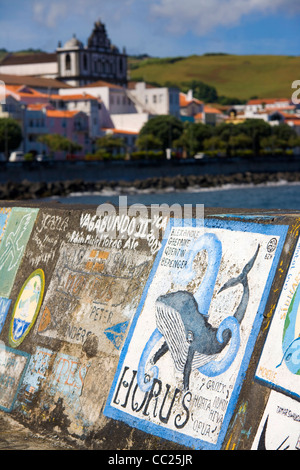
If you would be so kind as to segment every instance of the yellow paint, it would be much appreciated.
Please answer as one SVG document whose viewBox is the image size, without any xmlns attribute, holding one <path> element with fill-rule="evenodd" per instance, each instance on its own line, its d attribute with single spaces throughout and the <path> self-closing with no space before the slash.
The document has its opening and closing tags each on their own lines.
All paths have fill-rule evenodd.
<svg viewBox="0 0 300 470">
<path fill-rule="evenodd" d="M 20 291 L 15 304 L 9 330 L 9 342 L 12 347 L 16 347 L 20 345 L 31 329 L 34 324 L 40 309 L 43 297 L 45 285 L 45 277 L 42 269 L 36 269 L 28 278 L 23 285 Z M 15 319 L 22 321 L 26 321 L 29 325 L 17 340 L 14 336 L 14 327 Z M 33 300 L 31 298 L 34 292 L 35 287 L 35 283 L 39 283 L 39 291 L 38 298 Z"/>
</svg>

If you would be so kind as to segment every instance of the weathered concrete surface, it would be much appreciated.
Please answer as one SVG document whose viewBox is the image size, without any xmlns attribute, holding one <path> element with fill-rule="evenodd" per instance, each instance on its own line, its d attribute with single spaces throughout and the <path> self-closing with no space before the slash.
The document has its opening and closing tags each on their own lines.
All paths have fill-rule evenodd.
<svg viewBox="0 0 300 470">
<path fill-rule="evenodd" d="M 64 442 L 57 436 L 54 435 L 50 436 L 45 436 L 35 433 L 21 424 L 14 420 L 7 414 L 2 411 L 0 413 L 0 451 L 9 450 L 56 450 L 77 450 L 73 447 Z"/>
<path fill-rule="evenodd" d="M 4 202 L 0 207 L 0 414 L 20 424 L 20 436 L 27 435 L 29 448 L 35 444 L 30 432 L 41 436 L 35 445 L 115 450 L 155 450 L 276 448 L 284 441 L 287 448 L 298 448 L 299 402 L 300 389 L 297 365 L 299 324 L 295 296 L 300 277 L 298 264 L 300 213 L 209 209 L 205 213 L 204 225 L 195 212 L 183 225 L 169 216 L 154 218 L 150 208 L 130 209 L 106 207 L 107 217 L 92 207 Z M 116 228 L 115 236 L 103 237 L 108 225 Z M 274 366 L 268 351 L 274 343 Z M 3 437 L 4 447 L 8 445 L 3 422 Z M 22 446 L 16 437 L 11 446 Z"/>
</svg>

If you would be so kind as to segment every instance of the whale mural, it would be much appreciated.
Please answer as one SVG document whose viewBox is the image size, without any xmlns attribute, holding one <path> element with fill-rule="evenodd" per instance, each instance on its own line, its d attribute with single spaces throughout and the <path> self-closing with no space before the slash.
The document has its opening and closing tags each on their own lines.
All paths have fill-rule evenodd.
<svg viewBox="0 0 300 470">
<path fill-rule="evenodd" d="M 216 275 L 214 271 L 203 280 L 196 295 L 186 291 L 179 291 L 160 296 L 156 301 L 155 309 L 157 329 L 164 338 L 164 342 L 160 348 L 155 354 L 152 360 L 154 365 L 168 351 L 170 351 L 176 368 L 183 373 L 183 381 L 184 389 L 189 389 L 189 378 L 192 368 L 197 369 L 205 375 L 210 376 L 219 375 L 228 368 L 235 357 L 240 343 L 239 326 L 244 316 L 249 300 L 249 288 L 247 276 L 253 265 L 258 254 L 259 246 L 255 254 L 246 265 L 240 275 L 227 281 L 218 292 L 240 284 L 243 286 L 243 294 L 239 304 L 233 316 L 226 317 L 217 328 L 212 327 L 209 322 L 207 314 L 202 314 L 199 308 L 200 299 L 207 293 L 206 282 L 213 286 L 211 278 L 215 279 Z M 206 249 L 206 244 L 202 244 L 202 239 L 213 239 L 218 249 L 219 240 L 210 234 L 200 237 L 201 249 Z M 231 346 L 225 358 L 221 362 L 216 360 L 229 342 Z M 208 310 L 212 295 L 211 291 L 210 298 L 205 299 L 208 305 L 204 305 L 204 311 Z M 140 381 L 140 389 L 150 389 L 151 383 L 147 382 L 147 387 Z M 199 297 L 199 304 L 195 299 Z"/>
<path fill-rule="evenodd" d="M 262 310 L 282 245 L 284 228 L 276 226 L 259 226 L 237 222 L 219 222 L 214 226 L 214 220 L 208 220 L 203 229 L 191 224 L 187 228 L 169 227 L 160 253 L 156 260 L 143 296 L 134 318 L 122 351 L 119 364 L 106 406 L 104 414 L 123 421 L 147 432 L 196 448 L 219 448 L 231 415 L 245 368 L 262 320 Z M 267 248 L 271 239 L 277 240 L 274 250 L 270 256 Z"/>
</svg>

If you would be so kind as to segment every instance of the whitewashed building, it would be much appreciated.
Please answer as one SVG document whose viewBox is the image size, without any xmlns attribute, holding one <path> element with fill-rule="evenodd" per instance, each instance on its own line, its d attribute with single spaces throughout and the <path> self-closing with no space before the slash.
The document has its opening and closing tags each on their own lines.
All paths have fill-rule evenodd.
<svg viewBox="0 0 300 470">
<path fill-rule="evenodd" d="M 124 48 L 122 52 L 114 45 L 113 45 L 108 37 L 105 26 L 101 21 L 97 21 L 89 38 L 86 45 L 74 36 L 63 45 L 59 42 L 55 53 L 43 53 L 19 55 L 11 53 L 6 55 L 0 63 L 0 74 L 22 75 L 58 79 L 72 86 L 81 86 L 101 79 L 113 83 L 121 85 L 126 85 L 127 81 L 127 56 Z"/>
</svg>

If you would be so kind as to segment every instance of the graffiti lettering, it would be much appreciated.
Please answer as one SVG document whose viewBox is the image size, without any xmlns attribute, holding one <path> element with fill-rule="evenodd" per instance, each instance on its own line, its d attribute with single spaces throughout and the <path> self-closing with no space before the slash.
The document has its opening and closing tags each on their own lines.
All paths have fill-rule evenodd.
<svg viewBox="0 0 300 470">
<path fill-rule="evenodd" d="M 80 341 L 81 343 L 85 343 L 84 342 L 89 335 L 93 333 L 90 331 L 86 331 L 86 329 L 79 327 L 69 325 L 66 332 L 66 337 L 73 340 Z"/>
<path fill-rule="evenodd" d="M 142 393 L 136 380 L 137 371 L 133 370 L 130 377 L 129 367 L 125 367 L 120 380 L 117 386 L 117 390 L 113 402 L 120 405 L 123 408 L 130 407 L 133 412 L 140 413 L 144 416 L 158 417 L 160 422 L 167 425 L 172 415 L 175 427 L 179 429 L 183 428 L 187 423 L 190 418 L 189 408 L 186 404 L 191 401 L 191 393 L 188 392 L 182 396 L 182 391 L 176 388 L 171 392 L 171 385 L 167 384 L 164 385 L 162 381 L 158 379 L 154 379 L 150 390 Z M 181 411 L 174 416 L 173 408 L 175 401 L 177 404 L 181 396 Z M 139 394 L 143 396 L 137 398 Z"/>
<path fill-rule="evenodd" d="M 61 231 L 65 232 L 68 227 L 69 221 L 69 217 L 64 218 L 60 216 L 56 215 L 51 215 L 43 213 L 42 214 L 43 219 L 42 219 L 40 226 L 36 228 L 37 232 L 41 234 L 42 230 Z"/>
<path fill-rule="evenodd" d="M 66 385 L 72 387 L 76 389 L 81 390 L 84 382 L 85 372 L 86 374 L 86 368 L 82 366 L 76 361 L 71 358 L 61 357 L 57 363 L 55 377 L 55 382 L 62 385 Z"/>
</svg>

